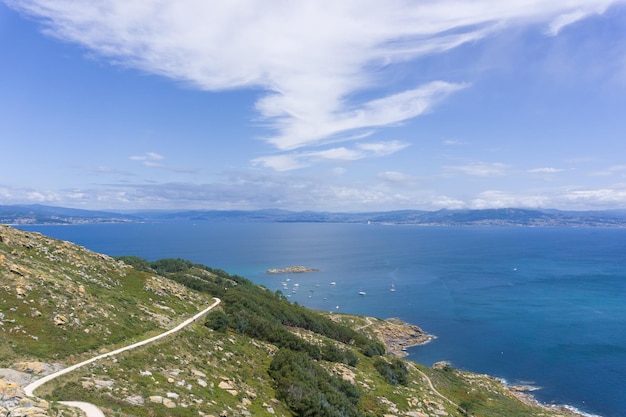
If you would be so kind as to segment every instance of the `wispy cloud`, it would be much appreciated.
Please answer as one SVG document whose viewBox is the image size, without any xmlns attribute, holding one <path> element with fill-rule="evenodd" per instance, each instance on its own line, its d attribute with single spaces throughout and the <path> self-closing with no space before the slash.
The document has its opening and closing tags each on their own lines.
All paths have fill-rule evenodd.
<svg viewBox="0 0 626 417">
<path fill-rule="evenodd" d="M 150 183 L 123 183 L 98 184 L 78 189 L 69 189 L 52 191 L 0 184 L 0 204 L 49 204 L 72 207 L 88 206 L 97 209 L 144 208 L 172 208 L 253 209 L 261 207 L 278 207 L 294 210 L 307 210 L 318 206 L 319 201 L 326 201 L 324 209 L 334 211 L 363 211 L 392 210 L 403 208 L 434 210 L 445 208 L 450 209 L 478 209 L 515 207 L 538 208 L 555 208 L 575 210 L 605 209 L 626 206 L 626 184 L 617 184 L 610 187 L 553 188 L 533 191 L 518 191 L 494 189 L 467 194 L 463 199 L 419 187 L 403 187 L 414 178 L 405 174 L 393 171 L 380 174 L 377 178 L 379 183 L 350 184 L 339 181 L 324 181 L 291 173 L 278 173 L 270 171 L 228 172 L 216 181 L 199 184 L 184 182 Z"/>
<path fill-rule="evenodd" d="M 590 176 L 611 176 L 619 173 L 623 173 L 626 172 L 626 165 L 614 165 L 601 170 L 595 171 L 590 174 Z"/>
<path fill-rule="evenodd" d="M 98 175 L 112 175 L 129 176 L 134 175 L 128 171 L 116 169 L 116 168 L 108 166 L 94 166 L 82 165 L 75 167 L 79 170 L 85 172 Z"/>
<path fill-rule="evenodd" d="M 61 194 L 59 192 L 39 189 L 35 189 L 28 187 L 14 187 L 0 184 L 0 200 L 5 204 L 16 204 L 27 203 L 31 204 L 35 203 L 48 204 L 55 204 L 62 200 Z"/>
<path fill-rule="evenodd" d="M 178 173 L 194 173 L 198 170 L 188 168 L 178 167 L 167 165 L 161 162 L 165 157 L 157 153 L 153 152 L 149 152 L 143 155 L 133 156 L 128 157 L 130 160 L 141 161 L 145 167 L 162 169 L 165 170 Z"/>
<path fill-rule="evenodd" d="M 286 153 L 257 158 L 252 162 L 256 165 L 272 168 L 277 171 L 287 171 L 310 166 L 317 162 L 325 161 L 329 162 L 353 161 L 366 158 L 380 157 L 392 154 L 406 148 L 410 144 L 398 141 L 359 143 L 352 147 L 337 147 L 316 151 Z"/>
<path fill-rule="evenodd" d="M 551 203 L 556 200 L 552 197 L 540 194 L 530 194 L 514 193 L 497 190 L 490 190 L 479 193 L 475 198 L 468 201 L 468 207 L 474 209 L 503 208 L 516 207 L 531 208 L 556 207 Z"/>
<path fill-rule="evenodd" d="M 144 166 L 152 167 L 153 166 L 157 166 L 160 164 L 159 163 L 155 161 L 160 161 L 164 159 L 165 158 L 161 155 L 154 152 L 149 152 L 144 155 L 136 156 L 130 156 L 129 159 L 131 160 L 138 161 L 142 161 Z"/>
<path fill-rule="evenodd" d="M 453 166 L 449 166 L 443 167 L 447 174 L 454 173 L 472 176 L 485 177 L 500 176 L 505 175 L 509 167 L 505 164 L 501 163 L 484 163 L 478 162 L 465 165 Z"/>
<path fill-rule="evenodd" d="M 383 182 L 383 183 L 392 187 L 413 187 L 421 181 L 417 177 L 399 172 L 395 171 L 385 171 L 377 174 L 377 178 Z"/>
<path fill-rule="evenodd" d="M 464 141 L 460 140 L 455 140 L 447 139 L 449 140 L 444 140 L 443 143 L 446 146 L 459 146 L 468 144 Z"/>
<path fill-rule="evenodd" d="M 284 102 L 292 98 L 276 94 L 262 100 L 256 105 L 262 114 L 275 116 L 271 124 L 281 134 L 268 139 L 268 142 L 283 150 L 295 149 L 306 146 L 313 146 L 325 143 L 346 140 L 340 135 L 361 129 L 387 126 L 419 116 L 433 107 L 436 103 L 455 91 L 467 87 L 467 84 L 456 84 L 437 81 L 397 94 L 363 103 L 354 108 L 348 108 L 347 104 L 340 108 L 327 108 L 313 116 L 313 112 L 303 112 L 301 116 L 292 117 L 299 112 L 285 110 L 288 104 Z M 306 105 L 315 105 L 314 102 Z"/>
<path fill-rule="evenodd" d="M 566 170 L 562 169 L 550 167 L 544 167 L 542 168 L 536 168 L 528 170 L 529 173 L 534 173 L 549 174 L 563 172 Z"/>
<path fill-rule="evenodd" d="M 603 189 L 591 189 L 573 190 L 564 195 L 563 199 L 567 201 L 570 206 L 574 205 L 589 206 L 601 208 L 608 207 L 623 207 L 626 203 L 626 189 L 605 188 Z"/>
<path fill-rule="evenodd" d="M 588 0 L 557 0 L 546 2 L 535 0 L 430 1 L 392 0 L 382 2 L 375 0 L 304 0 L 296 2 L 234 1 L 221 2 L 198 0 L 173 1 L 85 0 L 4 0 L 13 8 L 41 19 L 48 34 L 79 44 L 117 64 L 164 76 L 209 91 L 243 88 L 257 88 L 262 94 L 255 106 L 261 120 L 272 132 L 264 139 L 279 150 L 288 151 L 351 140 L 365 129 L 376 129 L 400 123 L 423 114 L 449 95 L 469 86 L 465 83 L 436 80 L 421 85 L 405 86 L 388 85 L 388 91 L 372 99 L 373 89 L 385 76 L 385 68 L 398 63 L 444 52 L 469 42 L 474 42 L 517 24 L 539 23 L 547 26 L 547 34 L 556 35 L 566 26 L 594 13 L 601 13 L 611 5 L 625 0 L 595 0 L 591 7 Z M 266 163 L 269 167 L 307 166 L 314 158 L 281 154 L 282 162 Z M 145 164 L 159 166 L 158 160 L 144 159 Z M 363 101 L 354 97 L 369 97 Z"/>
<path fill-rule="evenodd" d="M 609 1 L 594 2 L 594 4 L 590 4 L 562 14 L 556 17 L 550 24 L 546 33 L 555 36 L 565 27 L 579 21 L 593 14 L 601 14 L 605 12 L 607 7 L 613 2 Z"/>
</svg>

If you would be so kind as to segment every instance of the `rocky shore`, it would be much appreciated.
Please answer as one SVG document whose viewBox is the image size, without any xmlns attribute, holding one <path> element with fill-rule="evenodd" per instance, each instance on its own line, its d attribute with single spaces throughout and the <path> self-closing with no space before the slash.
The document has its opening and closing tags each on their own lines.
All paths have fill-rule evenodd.
<svg viewBox="0 0 626 417">
<path fill-rule="evenodd" d="M 268 274 L 278 274 L 297 273 L 318 272 L 319 270 L 320 269 L 311 268 L 303 266 L 291 266 L 289 267 L 277 269 L 269 269 L 265 272 Z"/>
<path fill-rule="evenodd" d="M 372 328 L 377 337 L 384 343 L 389 353 L 399 357 L 403 357 L 407 355 L 405 350 L 410 347 L 426 343 L 437 337 L 427 333 L 418 326 L 403 322 L 395 317 L 381 322 Z"/>
<path fill-rule="evenodd" d="M 553 411 L 559 412 L 564 417 L 594 417 L 590 415 L 583 413 L 572 407 L 565 405 L 555 405 L 545 404 L 537 400 L 531 393 L 531 392 L 541 389 L 537 387 L 525 385 L 507 385 L 505 381 L 499 380 L 509 391 L 513 395 L 521 401 L 528 405 L 540 407 Z M 597 417 L 601 416 L 594 416 Z"/>
<path fill-rule="evenodd" d="M 389 353 L 398 357 L 403 357 L 407 355 L 406 350 L 407 348 L 427 343 L 436 338 L 436 336 L 428 334 L 418 326 L 404 322 L 396 318 L 372 322 L 377 319 L 367 318 L 373 332 L 385 345 L 388 352 Z M 541 403 L 531 393 L 541 388 L 527 385 L 509 385 L 501 379 L 490 377 L 498 381 L 514 396 L 522 402 L 528 405 L 541 407 L 547 410 L 558 412 L 563 417 L 590 417 L 589 415 L 581 412 L 572 407 L 564 405 L 553 405 Z M 434 368 L 451 365 L 446 361 L 433 364 Z"/>
</svg>

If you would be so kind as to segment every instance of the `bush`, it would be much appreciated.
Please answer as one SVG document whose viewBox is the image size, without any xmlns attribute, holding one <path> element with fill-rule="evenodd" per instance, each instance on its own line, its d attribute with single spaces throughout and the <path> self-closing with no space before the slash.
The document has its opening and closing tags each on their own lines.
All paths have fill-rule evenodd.
<svg viewBox="0 0 626 417">
<path fill-rule="evenodd" d="M 207 319 L 205 322 L 205 326 L 212 329 L 216 331 L 223 332 L 223 333 L 227 331 L 229 324 L 229 318 L 227 314 L 220 310 L 216 311 L 213 311 L 207 315 Z"/>
<path fill-rule="evenodd" d="M 350 366 L 356 366 L 359 360 L 357 355 L 353 351 L 349 349 L 342 349 L 338 348 L 332 344 L 325 344 L 321 350 L 322 359 L 327 361 L 339 363 L 343 363 Z"/>
<path fill-rule="evenodd" d="M 362 415 L 356 407 L 360 396 L 358 389 L 350 383 L 331 375 L 304 353 L 283 349 L 275 355 L 268 372 L 274 381 L 278 398 L 282 399 L 296 415 L 302 416 L 337 417 L 354 417 Z"/>
<path fill-rule="evenodd" d="M 393 385 L 407 385 L 408 383 L 407 374 L 408 376 L 408 370 L 405 364 L 402 360 L 398 359 L 394 359 L 390 362 L 388 362 L 382 358 L 377 358 L 374 363 L 374 367 L 385 380 L 389 383 Z"/>
</svg>

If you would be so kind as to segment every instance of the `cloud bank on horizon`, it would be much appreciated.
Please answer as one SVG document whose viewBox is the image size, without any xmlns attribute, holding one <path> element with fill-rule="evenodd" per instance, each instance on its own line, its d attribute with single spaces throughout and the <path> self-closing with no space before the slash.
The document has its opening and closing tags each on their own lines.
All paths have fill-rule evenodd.
<svg viewBox="0 0 626 417">
<path fill-rule="evenodd" d="M 254 106 L 255 122 L 265 134 L 260 137 L 272 151 L 250 158 L 251 167 L 280 173 L 310 167 L 325 161 L 351 161 L 384 157 L 401 152 L 413 144 L 405 139 L 385 139 L 373 134 L 384 129 L 393 135 L 394 128 L 421 116 L 437 111 L 437 106 L 450 100 L 462 91 L 474 88 L 471 79 L 443 74 L 436 79 L 419 79 L 412 86 L 394 79 L 394 68 L 438 56 L 507 31 L 536 25 L 543 37 L 555 37 L 572 25 L 590 17 L 603 15 L 611 6 L 626 3 L 622 0 L 519 0 L 511 1 L 421 0 L 358 1 L 304 0 L 296 2 L 259 0 L 216 2 L 189 0 L 172 2 L 136 0 L 5 0 L 9 7 L 37 20 L 47 35 L 81 46 L 88 52 L 112 64 L 172 79 L 194 89 L 210 92 L 245 89 L 258 92 Z M 442 176 L 459 174 L 481 177 L 504 175 L 511 167 L 501 162 L 471 161 L 442 167 Z M 145 166 L 178 172 L 196 171 L 165 165 L 160 151 L 129 158 Z M 529 174 L 557 174 L 566 170 L 556 167 L 540 166 L 526 169 Z M 487 191 L 474 199 L 476 207 L 485 204 L 485 196 L 498 194 L 497 201 L 508 201 L 504 193 Z M 397 179 L 411 177 L 394 170 L 378 178 Z M 468 204 L 449 197 L 443 205 L 453 207 Z M 450 147 L 458 141 L 449 139 Z"/>
</svg>

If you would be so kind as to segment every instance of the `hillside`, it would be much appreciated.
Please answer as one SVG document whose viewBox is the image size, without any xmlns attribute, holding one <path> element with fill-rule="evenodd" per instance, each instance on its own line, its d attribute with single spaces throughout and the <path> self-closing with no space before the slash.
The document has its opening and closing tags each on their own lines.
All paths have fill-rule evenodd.
<svg viewBox="0 0 626 417">
<path fill-rule="evenodd" d="M 57 402 L 61 400 L 79 400 L 96 404 L 108 416 L 261 416 L 265 415 L 354 416 L 549 416 L 570 415 L 567 410 L 549 409 L 526 404 L 490 376 L 460 372 L 443 363 L 430 369 L 384 352 L 397 350 L 399 341 L 406 344 L 429 338 L 417 327 L 373 318 L 314 312 L 288 302 L 280 292 L 274 293 L 238 276 L 179 259 L 168 259 L 150 262 L 132 256 L 116 259 L 89 251 L 76 245 L 0 225 L 0 415 L 69 416 L 80 413 Z M 223 302 L 205 318 L 165 338 L 114 357 L 97 361 L 48 383 L 35 392 L 41 398 L 27 399 L 22 387 L 44 375 L 102 353 L 142 340 L 171 328 L 212 303 L 215 296 Z"/>
<path fill-rule="evenodd" d="M 37 205 L 0 205 L 0 223 L 25 225 L 32 224 L 79 224 L 83 223 L 182 222 L 260 222 L 345 223 L 392 224 L 430 226 L 515 226 L 540 227 L 626 227 L 626 212 L 622 210 L 570 211 L 510 208 L 473 210 L 442 210 L 432 211 L 408 210 L 377 212 L 348 213 L 303 211 L 299 212 L 283 210 L 195 210 L 161 211 L 143 211 L 126 214 Z"/>
</svg>

